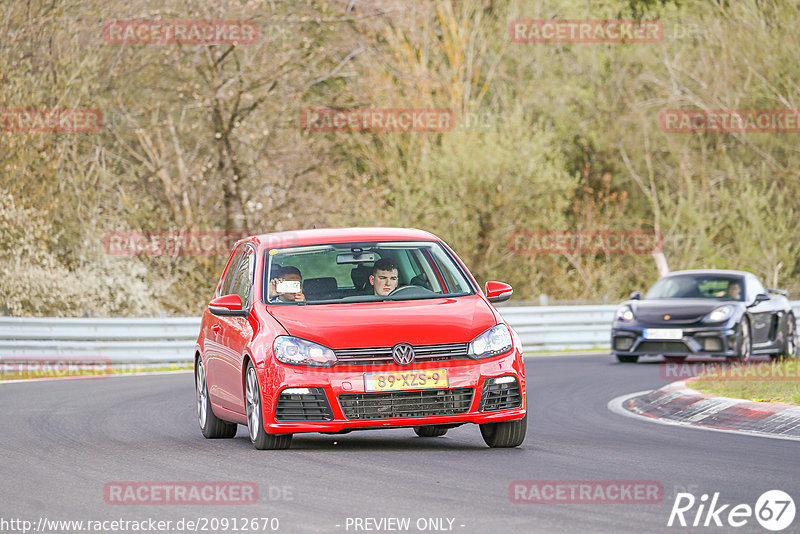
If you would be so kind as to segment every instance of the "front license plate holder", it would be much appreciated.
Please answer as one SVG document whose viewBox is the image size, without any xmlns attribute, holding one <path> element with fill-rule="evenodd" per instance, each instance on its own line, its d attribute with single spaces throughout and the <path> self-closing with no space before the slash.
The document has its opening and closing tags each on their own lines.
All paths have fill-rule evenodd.
<svg viewBox="0 0 800 534">
<path fill-rule="evenodd" d="M 679 340 L 683 338 L 683 333 L 682 329 L 644 329 L 643 334 L 643 339 L 654 340 Z"/>
<path fill-rule="evenodd" d="M 365 389 L 366 392 L 374 392 L 397 391 L 424 389 L 434 389 L 447 388 L 449 384 L 447 369 L 423 369 L 425 370 L 380 372 L 364 373 Z"/>
</svg>

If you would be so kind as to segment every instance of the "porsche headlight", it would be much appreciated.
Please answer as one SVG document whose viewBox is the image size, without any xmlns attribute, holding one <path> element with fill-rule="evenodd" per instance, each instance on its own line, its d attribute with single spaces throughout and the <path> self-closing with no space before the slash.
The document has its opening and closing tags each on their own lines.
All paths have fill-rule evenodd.
<svg viewBox="0 0 800 534">
<path fill-rule="evenodd" d="M 482 333 L 469 344 L 468 355 L 474 358 L 484 358 L 504 353 L 511 349 L 512 343 L 511 335 L 506 324 L 499 324 Z"/>
<path fill-rule="evenodd" d="M 715 309 L 710 313 L 703 319 L 704 322 L 717 323 L 723 322 L 732 316 L 733 312 L 733 306 L 724 305 L 726 306 L 721 306 Z"/>
<path fill-rule="evenodd" d="M 631 321 L 635 318 L 631 307 L 627 305 L 624 305 L 619 307 L 616 313 L 616 319 L 624 322 Z"/>
<path fill-rule="evenodd" d="M 273 349 L 276 357 L 280 362 L 288 364 L 321 367 L 329 367 L 337 364 L 337 358 L 333 351 L 325 346 L 296 337 L 290 336 L 278 336 L 273 343 Z"/>
</svg>

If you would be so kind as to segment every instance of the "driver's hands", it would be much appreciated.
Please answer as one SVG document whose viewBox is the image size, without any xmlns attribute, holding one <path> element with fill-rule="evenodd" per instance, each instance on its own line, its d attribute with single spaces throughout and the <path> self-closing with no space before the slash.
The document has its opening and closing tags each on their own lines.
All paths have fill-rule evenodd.
<svg viewBox="0 0 800 534">
<path fill-rule="evenodd" d="M 301 287 L 301 291 L 297 293 L 279 293 L 276 287 L 278 283 L 285 281 L 283 278 L 273 278 L 269 284 L 268 295 L 270 299 L 278 298 L 287 302 L 305 302 L 306 300 Z"/>
<path fill-rule="evenodd" d="M 284 281 L 282 278 L 274 278 L 270 280 L 268 293 L 268 297 L 271 299 L 279 296 L 276 287 L 278 283 Z"/>
</svg>

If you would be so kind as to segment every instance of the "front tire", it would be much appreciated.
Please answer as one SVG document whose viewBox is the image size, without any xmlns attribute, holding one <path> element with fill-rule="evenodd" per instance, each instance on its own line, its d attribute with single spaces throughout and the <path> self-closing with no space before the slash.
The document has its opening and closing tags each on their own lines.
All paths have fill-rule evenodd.
<svg viewBox="0 0 800 534">
<path fill-rule="evenodd" d="M 208 396 L 208 390 L 204 366 L 202 358 L 198 358 L 195 371 L 196 385 L 196 393 L 198 420 L 203 436 L 208 439 L 232 438 L 236 435 L 238 427 L 237 423 L 231 423 L 220 419 L 216 417 L 212 410 L 210 400 Z"/>
<path fill-rule="evenodd" d="M 516 447 L 522 444 L 525 438 L 527 427 L 527 414 L 522 419 L 513 421 L 507 421 L 496 423 L 485 423 L 479 425 L 482 436 L 486 444 L 492 448 L 507 448 Z"/>
<path fill-rule="evenodd" d="M 616 357 L 619 363 L 637 363 L 639 357 L 634 355 L 635 356 L 629 355 L 624 355 L 616 354 Z"/>
<path fill-rule="evenodd" d="M 248 362 L 245 381 L 245 397 L 248 425 L 248 431 L 251 442 L 256 449 L 261 450 L 271 450 L 286 449 L 290 446 L 292 439 L 292 434 L 270 434 L 266 432 L 263 422 L 263 417 L 262 398 L 259 384 L 256 372 L 252 362 Z"/>
<path fill-rule="evenodd" d="M 417 426 L 413 428 L 415 433 L 420 437 L 426 438 L 444 436 L 447 432 L 449 428 L 438 426 Z"/>
<path fill-rule="evenodd" d="M 751 338 L 749 320 L 745 317 L 743 317 L 740 327 L 740 332 L 737 338 L 737 356 L 727 358 L 728 361 L 732 363 L 746 363 L 750 361 L 752 350 L 752 340 Z"/>
</svg>

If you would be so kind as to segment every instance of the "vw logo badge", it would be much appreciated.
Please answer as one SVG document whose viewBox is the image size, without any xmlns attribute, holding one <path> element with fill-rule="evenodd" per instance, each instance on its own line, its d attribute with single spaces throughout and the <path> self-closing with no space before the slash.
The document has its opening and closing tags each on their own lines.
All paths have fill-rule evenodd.
<svg viewBox="0 0 800 534">
<path fill-rule="evenodd" d="M 399 365 L 408 365 L 412 363 L 414 359 L 415 355 L 413 347 L 407 343 L 399 343 L 393 347 L 392 352 L 393 358 L 395 362 Z"/>
</svg>

